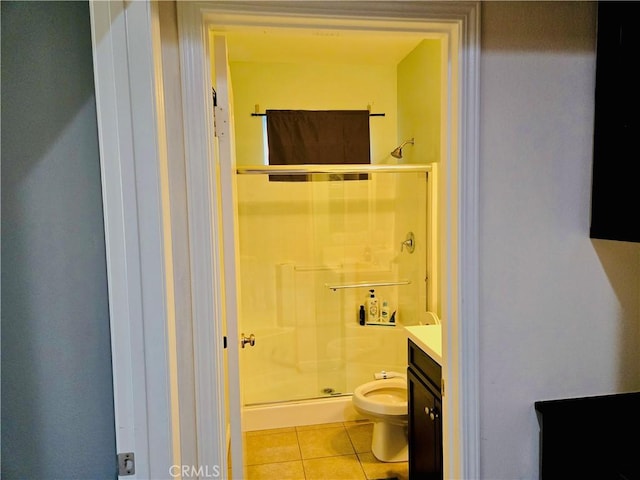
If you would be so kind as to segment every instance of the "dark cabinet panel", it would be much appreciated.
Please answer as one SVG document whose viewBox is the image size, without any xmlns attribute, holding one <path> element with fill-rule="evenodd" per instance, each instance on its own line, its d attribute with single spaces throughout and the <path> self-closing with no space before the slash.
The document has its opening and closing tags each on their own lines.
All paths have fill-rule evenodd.
<svg viewBox="0 0 640 480">
<path fill-rule="evenodd" d="M 409 370 L 408 375 L 409 402 L 412 405 L 409 410 L 409 470 L 411 479 L 429 479 L 438 480 L 442 479 L 441 438 L 441 402 L 423 382 Z"/>
<path fill-rule="evenodd" d="M 610 395 L 542 401 L 534 403 L 540 427 L 540 480 L 588 479 L 609 480 L 640 480 L 640 391 Z"/>
<path fill-rule="evenodd" d="M 640 191 L 638 187 L 637 174 L 640 152 L 637 142 L 640 135 L 640 77 L 637 66 L 640 49 L 640 29 L 636 26 L 640 14 L 640 2 L 599 2 L 598 15 L 594 139 L 590 238 L 596 238 L 640 242 Z"/>
<path fill-rule="evenodd" d="M 442 480 L 443 476 L 442 453 L 442 411 L 441 394 L 439 386 L 441 381 L 441 367 L 409 340 L 409 365 L 407 379 L 408 385 L 409 421 L 408 433 L 409 451 L 409 476 L 411 480 Z M 427 377 L 423 374 L 425 370 L 434 374 Z"/>
</svg>

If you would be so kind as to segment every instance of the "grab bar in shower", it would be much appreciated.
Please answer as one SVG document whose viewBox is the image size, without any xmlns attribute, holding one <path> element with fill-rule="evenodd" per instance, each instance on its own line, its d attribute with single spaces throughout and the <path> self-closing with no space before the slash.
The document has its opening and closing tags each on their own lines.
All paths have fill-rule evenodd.
<svg viewBox="0 0 640 480">
<path fill-rule="evenodd" d="M 400 281 L 374 282 L 358 282 L 346 284 L 325 284 L 326 287 L 334 291 L 341 289 L 354 288 L 383 287 L 381 286 L 394 286 L 407 285 L 412 282 L 409 280 L 398 280 Z"/>
<path fill-rule="evenodd" d="M 338 270 L 342 268 L 342 265 L 296 265 L 293 267 L 295 271 L 300 271 L 304 272 L 315 271 Z"/>
</svg>

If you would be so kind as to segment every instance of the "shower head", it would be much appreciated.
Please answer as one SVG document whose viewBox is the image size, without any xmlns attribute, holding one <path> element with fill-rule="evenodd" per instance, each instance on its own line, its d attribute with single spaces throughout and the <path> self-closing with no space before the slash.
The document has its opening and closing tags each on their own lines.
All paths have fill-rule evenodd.
<svg viewBox="0 0 640 480">
<path fill-rule="evenodd" d="M 414 143 L 414 138 L 411 138 L 411 139 L 404 142 L 390 153 L 394 158 L 401 159 L 402 157 L 402 149 L 406 144 L 410 144 L 413 145 Z"/>
</svg>

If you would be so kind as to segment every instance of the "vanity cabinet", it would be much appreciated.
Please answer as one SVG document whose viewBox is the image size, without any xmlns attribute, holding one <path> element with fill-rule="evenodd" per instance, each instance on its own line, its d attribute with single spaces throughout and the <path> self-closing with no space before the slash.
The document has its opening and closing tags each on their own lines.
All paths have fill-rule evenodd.
<svg viewBox="0 0 640 480">
<path fill-rule="evenodd" d="M 409 456 L 409 480 L 442 480 L 443 476 L 442 445 L 442 397 L 441 393 L 442 375 L 442 367 L 410 340 L 408 340 L 408 369 L 407 373 L 408 389 L 408 409 L 409 415 L 408 434 Z"/>
</svg>

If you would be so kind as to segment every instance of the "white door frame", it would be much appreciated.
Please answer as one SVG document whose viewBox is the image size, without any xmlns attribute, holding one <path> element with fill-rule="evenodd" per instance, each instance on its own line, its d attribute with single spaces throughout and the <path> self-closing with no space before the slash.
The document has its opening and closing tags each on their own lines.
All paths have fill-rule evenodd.
<svg viewBox="0 0 640 480">
<path fill-rule="evenodd" d="M 222 220 L 216 202 L 220 196 L 218 155 L 214 154 L 212 121 L 213 107 L 209 93 L 212 84 L 208 51 L 208 31 L 211 25 L 263 25 L 280 26 L 319 25 L 329 28 L 339 25 L 343 28 L 358 22 L 373 28 L 382 25 L 400 30 L 435 31 L 447 36 L 451 51 L 458 53 L 450 59 L 450 85 L 456 85 L 447 105 L 451 122 L 447 127 L 447 143 L 450 147 L 441 165 L 440 202 L 444 215 L 439 242 L 444 246 L 441 261 L 445 295 L 442 300 L 444 377 L 447 387 L 443 400 L 445 456 L 445 478 L 477 478 L 479 473 L 478 392 L 478 196 L 478 122 L 479 4 L 474 2 L 344 2 L 294 1 L 266 4 L 236 1 L 232 2 L 179 2 L 178 7 L 185 130 L 186 167 L 191 181 L 188 186 L 192 218 L 197 219 L 207 236 L 199 246 L 192 242 L 192 255 L 221 251 L 219 230 Z M 221 258 L 215 261 L 202 262 L 200 274 L 193 276 L 193 289 L 205 295 L 193 297 L 201 312 L 222 313 L 223 285 L 216 286 L 214 280 L 224 278 Z M 212 366 L 218 379 L 213 397 L 198 396 L 196 408 L 207 412 L 227 399 L 221 385 L 225 374 L 218 337 L 195 335 L 196 362 L 215 360 Z M 232 415 L 239 416 L 239 392 L 237 364 L 232 358 L 238 354 L 236 318 L 226 318 L 229 332 L 229 375 Z M 221 316 L 194 316 L 194 331 L 212 329 L 210 322 L 222 324 Z M 217 455 L 224 458 L 225 452 L 219 449 Z"/>
<path fill-rule="evenodd" d="M 108 279 L 117 453 L 134 453 L 135 474 L 125 476 L 132 479 L 171 478 L 172 466 L 181 464 L 180 445 L 180 418 L 178 413 L 175 320 L 174 312 L 170 222 L 167 185 L 166 130 L 164 126 L 158 14 L 157 3 L 116 1 L 90 3 L 92 41 Z"/>
<path fill-rule="evenodd" d="M 191 466 L 209 478 L 217 466 L 225 476 L 227 463 L 224 374 L 221 321 L 224 312 L 221 257 L 218 233 L 220 217 L 216 200 L 218 191 L 214 144 L 209 141 L 212 128 L 206 28 L 214 8 L 222 8 L 223 2 L 178 2 L 183 90 L 183 107 L 191 263 L 192 318 L 193 336 L 195 391 L 178 391 L 176 377 L 182 373 L 176 362 L 176 320 L 174 316 L 171 241 L 166 174 L 166 140 L 172 133 L 165 128 L 157 12 L 153 2 L 90 2 L 107 255 L 116 419 L 117 452 L 133 451 L 136 456 L 136 478 L 169 478 L 181 460 L 180 435 L 197 439 L 197 464 Z M 444 400 L 445 478 L 479 478 L 478 385 L 478 144 L 479 2 L 407 2 L 398 1 L 288 2 L 225 3 L 237 11 L 255 14 L 260 10 L 288 18 L 364 18 L 417 24 L 423 19 L 446 26 L 450 41 L 456 44 L 459 55 L 451 60 L 451 75 L 459 79 L 459 89 L 449 100 L 449 109 L 459 121 L 447 134 L 452 150 L 440 169 L 446 192 L 441 200 L 446 217 L 440 240 L 447 248 L 442 259 L 447 294 L 442 303 L 446 391 Z M 180 425 L 179 402 L 196 407 L 197 428 Z"/>
</svg>

